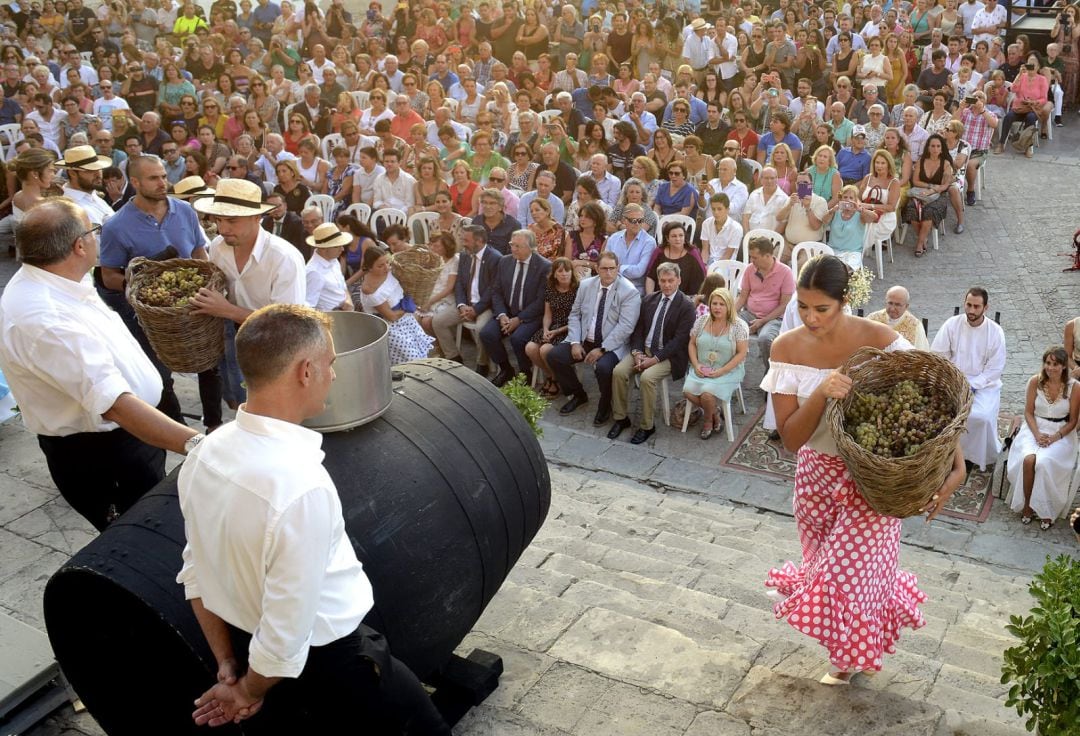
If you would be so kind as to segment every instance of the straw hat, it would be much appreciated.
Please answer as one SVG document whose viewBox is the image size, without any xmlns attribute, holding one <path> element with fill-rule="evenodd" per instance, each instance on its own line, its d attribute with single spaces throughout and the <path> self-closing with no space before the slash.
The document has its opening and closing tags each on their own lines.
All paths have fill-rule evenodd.
<svg viewBox="0 0 1080 736">
<path fill-rule="evenodd" d="M 88 145 L 71 147 L 64 151 L 63 158 L 55 163 L 55 167 L 73 170 L 96 171 L 102 170 L 113 165 L 111 158 L 98 155 L 92 146 Z"/>
<path fill-rule="evenodd" d="M 262 190 L 258 185 L 247 180 L 230 178 L 220 180 L 213 195 L 196 199 L 193 205 L 198 212 L 209 215 L 228 217 L 243 217 L 260 215 L 275 209 L 273 205 L 263 203 Z"/>
<path fill-rule="evenodd" d="M 353 237 L 349 234 L 340 230 L 336 224 L 332 223 L 324 223 L 319 225 L 314 229 L 313 234 L 305 239 L 306 244 L 315 248 L 323 248 L 346 247 L 352 243 Z"/>
<path fill-rule="evenodd" d="M 704 19 L 700 18 L 696 18 L 691 24 L 691 29 L 695 31 L 707 29 L 711 27 Z"/>
<path fill-rule="evenodd" d="M 187 200 L 195 197 L 204 196 L 209 196 L 215 194 L 214 190 L 207 185 L 201 177 L 196 175 L 184 178 L 178 182 L 173 186 L 173 191 L 169 194 L 178 199 Z"/>
</svg>

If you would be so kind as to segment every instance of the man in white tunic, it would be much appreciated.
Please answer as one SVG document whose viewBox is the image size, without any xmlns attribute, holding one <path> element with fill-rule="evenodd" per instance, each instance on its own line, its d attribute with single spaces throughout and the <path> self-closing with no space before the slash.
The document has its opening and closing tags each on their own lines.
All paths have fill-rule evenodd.
<svg viewBox="0 0 1080 736">
<path fill-rule="evenodd" d="M 931 349 L 951 361 L 967 378 L 974 394 L 974 400 L 967 424 L 967 433 L 962 436 L 960 444 L 966 459 L 981 470 L 992 464 L 1001 447 L 997 431 L 997 420 L 1000 404 L 1001 376 L 1005 365 L 1006 349 L 1003 331 L 998 324 L 985 317 L 989 295 L 982 287 L 972 287 L 965 296 L 964 315 L 954 316 L 946 321 L 935 337 Z"/>
</svg>

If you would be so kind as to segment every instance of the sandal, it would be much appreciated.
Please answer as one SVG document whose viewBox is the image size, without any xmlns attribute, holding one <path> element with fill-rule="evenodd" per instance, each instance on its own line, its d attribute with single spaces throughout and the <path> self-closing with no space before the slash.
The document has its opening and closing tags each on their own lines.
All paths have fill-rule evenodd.
<svg viewBox="0 0 1080 736">
<path fill-rule="evenodd" d="M 1023 515 L 1021 518 L 1021 522 L 1023 525 L 1027 525 L 1031 524 L 1032 520 L 1032 517 L 1027 515 Z"/>
<path fill-rule="evenodd" d="M 702 428 L 700 435 L 701 440 L 707 440 L 712 434 L 714 430 L 713 427 L 707 425 Z"/>
<path fill-rule="evenodd" d="M 834 675 L 831 671 L 825 675 L 818 681 L 822 684 L 833 686 L 845 686 L 850 685 L 850 680 L 851 674 L 844 672 L 838 672 Z M 839 678 L 835 675 L 840 675 Z"/>
<path fill-rule="evenodd" d="M 547 379 L 541 389 L 541 393 L 542 393 L 548 396 L 558 396 L 561 392 L 557 382 L 553 379 Z"/>
<path fill-rule="evenodd" d="M 1040 530 L 1044 531 L 1049 530 L 1052 526 L 1052 521 L 1046 520 L 1045 519 L 1040 521 Z"/>
<path fill-rule="evenodd" d="M 926 254 L 926 250 L 925 245 L 921 247 L 917 247 L 914 253 L 915 257 L 919 258 Z"/>
</svg>

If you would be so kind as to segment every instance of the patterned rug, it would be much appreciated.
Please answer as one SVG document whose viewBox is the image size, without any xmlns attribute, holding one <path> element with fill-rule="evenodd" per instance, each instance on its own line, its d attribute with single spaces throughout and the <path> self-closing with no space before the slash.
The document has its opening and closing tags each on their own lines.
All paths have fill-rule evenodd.
<svg viewBox="0 0 1080 736">
<path fill-rule="evenodd" d="M 742 430 L 720 464 L 726 467 L 794 481 L 796 456 L 784 449 L 779 441 L 769 441 L 769 431 L 762 426 L 763 408 Z M 979 522 L 985 521 L 990 512 L 993 498 L 992 488 L 993 472 L 993 466 L 985 471 L 974 468 L 964 483 L 956 491 L 940 514 L 954 518 Z"/>
</svg>

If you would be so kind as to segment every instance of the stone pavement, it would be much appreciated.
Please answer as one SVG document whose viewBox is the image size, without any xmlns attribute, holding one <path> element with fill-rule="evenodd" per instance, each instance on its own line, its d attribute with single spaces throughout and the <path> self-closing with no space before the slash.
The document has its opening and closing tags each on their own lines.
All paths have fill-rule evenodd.
<svg viewBox="0 0 1080 736">
<path fill-rule="evenodd" d="M 916 573 L 929 596 L 926 628 L 904 636 L 882 675 L 849 688 L 828 689 L 814 682 L 826 670 L 822 650 L 771 617 L 761 583 L 769 567 L 799 554 L 790 509 L 790 484 L 716 467 L 727 445 L 722 435 L 706 442 L 664 427 L 642 448 L 608 440 L 590 424 L 595 403 L 569 419 L 549 410 L 542 444 L 552 464 L 553 504 L 549 520 L 465 643 L 502 654 L 507 668 L 500 688 L 462 723 L 459 734 L 660 734 L 777 736 L 815 733 L 1020 734 L 1015 716 L 1003 708 L 998 675 L 1007 615 L 1029 609 L 1026 585 L 1047 554 L 1075 553 L 1076 547 L 1063 523 L 1046 533 L 1020 525 L 998 500 L 985 524 L 943 518 L 928 526 L 919 519 L 905 521 L 902 565 Z M 888 284 L 908 285 L 915 312 L 931 321 L 931 336 L 973 283 L 989 288 L 991 311 L 1001 311 L 1009 349 L 1003 408 L 1020 411 L 1025 379 L 1036 371 L 1044 347 L 1061 341 L 1064 322 L 1077 314 L 1080 274 L 1063 274 L 1077 226 L 1080 128 L 1075 116 L 1031 161 L 1011 153 L 991 159 L 984 198 L 970 213 L 965 234 L 952 234 L 953 215 L 939 251 L 914 260 L 912 234 L 876 285 L 870 309 L 880 308 Z M 41 592 L 50 574 L 93 536 L 93 530 L 57 497 L 35 439 L 16 422 L 0 426 L 0 610 L 41 629 Z M 34 736 L 102 733 L 90 718 L 64 708 L 33 732 Z M 745 387 L 749 417 L 760 404 L 760 364 L 752 355 Z M 194 381 L 181 376 L 177 381 L 185 408 L 197 407 Z M 0 253 L 0 284 L 7 282 L 17 265 Z"/>
</svg>

